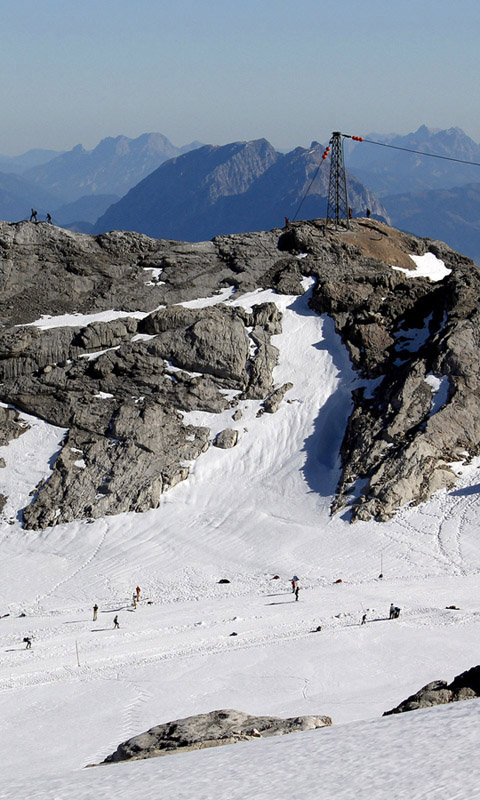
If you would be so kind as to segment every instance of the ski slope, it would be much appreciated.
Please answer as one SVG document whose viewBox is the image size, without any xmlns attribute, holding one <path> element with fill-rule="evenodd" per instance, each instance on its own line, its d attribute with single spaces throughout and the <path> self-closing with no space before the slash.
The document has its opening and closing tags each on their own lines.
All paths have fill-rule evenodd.
<svg viewBox="0 0 480 800">
<path fill-rule="evenodd" d="M 328 518 L 328 508 L 339 475 L 338 450 L 349 411 L 351 390 L 361 385 L 329 318 L 316 316 L 308 307 L 308 294 L 294 298 L 261 291 L 237 299 L 224 294 L 218 299 L 243 306 L 273 300 L 284 313 L 282 334 L 272 338 L 281 353 L 274 382 L 294 384 L 276 414 L 257 417 L 258 401 L 241 401 L 242 418 L 233 423 L 231 409 L 220 416 L 190 411 L 184 422 L 210 426 L 212 433 L 233 426 L 240 432 L 237 447 L 224 451 L 212 447 L 192 465 L 190 477 L 163 496 L 160 509 L 62 525 L 43 532 L 23 531 L 17 516 L 39 479 L 48 475 L 65 432 L 29 417 L 30 430 L 0 451 L 6 463 L 3 491 L 9 496 L 0 531 L 0 615 L 0 659 L 0 712 L 3 760 L 0 798 L 157 798 L 281 798 L 310 794 L 340 798 L 470 798 L 479 796 L 477 700 L 383 719 L 380 715 L 431 680 L 452 677 L 480 662 L 479 548 L 477 521 L 480 508 L 478 460 L 459 468 L 459 485 L 416 508 L 403 508 L 390 523 L 348 523 L 348 514 Z M 85 765 L 99 762 L 123 740 L 159 723 L 219 708 L 235 708 L 249 713 L 278 715 L 327 714 L 333 718 L 333 728 L 151 760 L 84 770 Z M 295 602 L 289 582 L 294 573 L 302 581 L 299 602 Z M 399 620 L 387 620 L 391 601 L 403 608 Z M 136 611 L 130 601 L 136 584 L 143 590 Z M 26 651 L 23 636 L 33 636 L 33 649 Z M 91 621 L 94 602 L 100 606 L 98 621 Z M 112 630 L 115 613 L 121 629 Z M 364 611 L 369 622 L 359 626 Z"/>
</svg>

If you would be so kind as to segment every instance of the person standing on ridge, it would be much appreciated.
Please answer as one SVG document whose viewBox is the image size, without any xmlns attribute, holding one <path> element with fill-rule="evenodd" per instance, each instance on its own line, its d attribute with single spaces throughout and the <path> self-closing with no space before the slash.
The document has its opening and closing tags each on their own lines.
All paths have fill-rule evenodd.
<svg viewBox="0 0 480 800">
<path fill-rule="evenodd" d="M 51 213 L 47 213 L 46 218 L 47 223 L 52 224 L 52 218 L 50 214 Z"/>
<path fill-rule="evenodd" d="M 28 221 L 33 221 L 37 222 L 37 211 L 33 208 L 31 208 L 31 213 L 30 220 Z"/>
<path fill-rule="evenodd" d="M 98 606 L 95 602 L 95 604 L 93 607 L 93 620 L 94 622 L 97 621 L 98 611 Z"/>
</svg>

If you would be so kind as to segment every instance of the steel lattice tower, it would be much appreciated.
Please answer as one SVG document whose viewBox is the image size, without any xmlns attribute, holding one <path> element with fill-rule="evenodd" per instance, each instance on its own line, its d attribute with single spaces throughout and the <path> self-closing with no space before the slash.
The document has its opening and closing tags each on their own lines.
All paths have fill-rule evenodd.
<svg viewBox="0 0 480 800">
<path fill-rule="evenodd" d="M 346 176 L 344 163 L 342 134 L 339 132 L 333 132 L 330 142 L 332 148 L 327 211 L 327 217 L 326 222 L 327 226 L 331 221 L 337 228 L 340 223 L 349 229 L 349 214 L 347 193 Z"/>
</svg>

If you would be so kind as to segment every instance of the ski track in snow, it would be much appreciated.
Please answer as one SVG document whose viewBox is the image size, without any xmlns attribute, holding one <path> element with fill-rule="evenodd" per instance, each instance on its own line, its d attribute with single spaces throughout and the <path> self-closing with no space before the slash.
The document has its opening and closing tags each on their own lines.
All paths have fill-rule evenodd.
<svg viewBox="0 0 480 800">
<path fill-rule="evenodd" d="M 319 317 L 308 309 L 308 293 L 298 299 L 260 291 L 238 298 L 226 292 L 206 301 L 246 306 L 272 299 L 283 312 L 283 333 L 272 338 L 281 355 L 273 376 L 278 385 L 290 379 L 294 385 L 276 413 L 257 419 L 258 401 L 241 402 L 243 417 L 234 424 L 231 409 L 222 415 L 185 414 L 183 422 L 238 429 L 239 444 L 228 452 L 211 448 L 191 465 L 190 477 L 163 496 L 158 510 L 60 526 L 43 532 L 22 531 L 18 520 L 0 524 L 0 613 L 11 615 L 0 620 L 0 714 L 7 734 L 4 757 L 5 787 L 0 798 L 127 798 L 140 791 L 145 799 L 165 792 L 176 799 L 266 797 L 264 753 L 269 755 L 269 790 L 278 800 L 332 786 L 325 796 L 383 798 L 473 798 L 474 770 L 458 786 L 444 753 L 477 759 L 475 703 L 422 715 L 430 738 L 421 732 L 417 714 L 382 720 L 379 715 L 431 680 L 451 677 L 480 662 L 479 540 L 477 530 L 480 458 L 464 467 L 454 492 L 441 491 L 419 507 L 401 509 L 389 523 L 346 523 L 339 515 L 331 520 L 327 512 L 339 473 L 338 450 L 358 379 L 328 317 Z M 163 721 L 223 707 L 277 715 L 332 714 L 336 729 L 270 740 L 138 763 L 84 771 L 85 764 L 100 761 L 124 740 Z M 48 475 L 63 432 L 30 417 L 31 430 L 1 452 L 20 468 L 24 451 L 32 472 L 8 488 L 18 511 L 40 478 Z M 415 745 L 430 748 L 421 765 L 411 770 Z M 293 573 L 301 575 L 300 601 L 294 600 L 289 581 Z M 405 731 L 396 766 L 391 759 L 391 742 Z M 403 609 L 398 621 L 385 619 L 392 600 Z M 132 589 L 139 582 L 143 597 L 136 611 L 131 606 Z M 436 759 L 440 767 L 411 787 Z M 231 764 L 245 762 L 244 772 L 232 775 Z M 92 603 L 101 606 L 97 623 L 92 623 Z M 33 650 L 25 651 L 23 636 L 33 636 Z M 28 759 L 17 748 L 19 729 Z M 120 616 L 120 631 L 112 630 L 115 612 Z M 349 774 L 345 786 L 333 776 Z M 365 611 L 368 625 L 359 625 Z"/>
</svg>

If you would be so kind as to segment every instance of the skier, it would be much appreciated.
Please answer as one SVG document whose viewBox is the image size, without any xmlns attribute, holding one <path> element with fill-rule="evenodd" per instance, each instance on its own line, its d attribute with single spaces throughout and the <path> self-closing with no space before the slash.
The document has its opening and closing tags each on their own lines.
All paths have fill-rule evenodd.
<svg viewBox="0 0 480 800">
<path fill-rule="evenodd" d="M 300 588 L 298 580 L 296 583 L 295 590 L 295 599 L 297 602 L 299 598 L 299 594 Z"/>
<path fill-rule="evenodd" d="M 95 602 L 95 604 L 93 607 L 93 620 L 94 622 L 97 621 L 98 611 L 98 606 Z"/>
<path fill-rule="evenodd" d="M 137 602 L 138 602 L 140 598 L 140 594 L 141 590 L 139 586 L 137 584 L 136 591 L 136 596 Z"/>
<path fill-rule="evenodd" d="M 114 628 L 115 629 L 119 628 L 120 627 L 119 625 L 118 616 L 117 614 L 114 618 L 113 622 Z"/>
<path fill-rule="evenodd" d="M 29 221 L 33 221 L 37 222 L 37 212 L 33 207 L 31 210 L 31 214 L 30 219 Z"/>
<path fill-rule="evenodd" d="M 26 649 L 31 649 L 32 645 L 32 641 L 31 637 L 24 637 L 23 641 L 26 643 Z"/>
<path fill-rule="evenodd" d="M 137 594 L 135 591 L 132 596 L 132 603 L 134 608 L 136 609 L 137 603 Z"/>
<path fill-rule="evenodd" d="M 389 619 L 393 619 L 394 617 L 395 607 L 393 603 L 391 603 L 389 613 Z"/>
<path fill-rule="evenodd" d="M 292 589 L 292 593 L 295 593 L 296 587 L 296 579 L 294 578 L 293 577 L 291 581 Z"/>
<path fill-rule="evenodd" d="M 393 614 L 393 618 L 399 618 L 401 609 L 398 607 L 394 607 Z"/>
<path fill-rule="evenodd" d="M 362 617 L 361 624 L 362 625 L 366 624 L 367 619 L 367 615 L 365 612 Z"/>
</svg>

